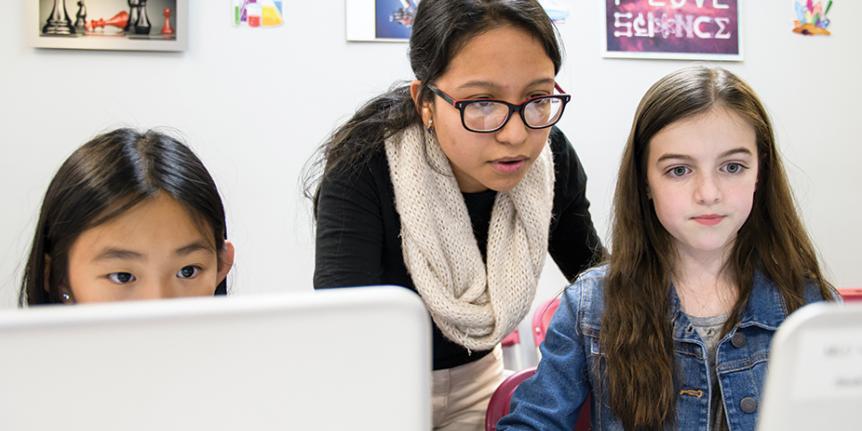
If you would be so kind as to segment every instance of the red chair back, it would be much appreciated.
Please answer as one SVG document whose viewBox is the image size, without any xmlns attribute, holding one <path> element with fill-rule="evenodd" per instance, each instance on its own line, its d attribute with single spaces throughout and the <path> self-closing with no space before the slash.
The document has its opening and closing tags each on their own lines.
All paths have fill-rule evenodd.
<svg viewBox="0 0 862 431">
<path fill-rule="evenodd" d="M 862 301 L 862 288 L 844 288 L 839 290 L 840 294 L 846 303 L 847 302 Z"/>
<path fill-rule="evenodd" d="M 545 337 L 546 332 L 551 320 L 559 305 L 559 297 L 555 297 L 546 301 L 539 306 L 534 313 L 532 324 L 534 343 L 537 349 L 541 344 Z"/>
<path fill-rule="evenodd" d="M 501 345 L 504 347 L 509 347 L 520 344 L 520 337 L 518 329 L 515 329 L 505 337 L 501 341 Z"/>
<path fill-rule="evenodd" d="M 521 362 L 521 356 L 520 337 L 519 330 L 515 329 L 501 340 L 501 344 L 504 349 L 504 356 L 503 358 L 505 369 L 521 370 L 523 368 Z"/>
<path fill-rule="evenodd" d="M 535 374 L 537 368 L 528 368 L 515 373 L 504 380 L 498 387 L 492 395 L 486 411 L 485 426 L 485 431 L 495 431 L 497 422 L 509 412 L 511 398 L 518 385 Z"/>
</svg>

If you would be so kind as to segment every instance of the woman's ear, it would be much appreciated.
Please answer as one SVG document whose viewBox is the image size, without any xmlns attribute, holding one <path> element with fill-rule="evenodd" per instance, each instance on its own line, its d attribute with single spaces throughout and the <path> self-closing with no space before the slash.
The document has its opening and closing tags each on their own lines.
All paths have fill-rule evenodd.
<svg viewBox="0 0 862 431">
<path fill-rule="evenodd" d="M 423 124 L 427 129 L 432 121 L 432 111 L 429 103 L 420 100 L 420 95 L 423 84 L 422 81 L 417 80 L 413 80 L 410 85 L 410 94 L 416 108 L 418 114 L 420 115 Z"/>
<path fill-rule="evenodd" d="M 227 275 L 232 268 L 235 256 L 235 248 L 232 242 L 225 240 L 222 250 L 219 253 L 218 262 L 217 285 L 224 281 Z"/>
</svg>

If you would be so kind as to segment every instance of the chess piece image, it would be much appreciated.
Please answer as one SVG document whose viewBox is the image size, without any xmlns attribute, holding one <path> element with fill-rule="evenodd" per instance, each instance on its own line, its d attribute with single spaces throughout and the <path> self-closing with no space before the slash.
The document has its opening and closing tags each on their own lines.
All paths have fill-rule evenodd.
<svg viewBox="0 0 862 431">
<path fill-rule="evenodd" d="M 130 9 L 128 13 L 129 15 L 129 19 L 124 29 L 125 33 L 134 33 L 134 26 L 138 19 L 139 11 L 139 0 L 128 0 L 128 4 Z"/>
<path fill-rule="evenodd" d="M 138 8 L 138 15 L 137 19 L 134 24 L 134 34 L 141 35 L 149 35 L 151 30 L 151 25 L 148 17 L 147 8 L 147 0 L 138 0 L 139 5 Z"/>
<path fill-rule="evenodd" d="M 86 25 L 87 9 L 84 0 L 80 0 L 77 2 L 78 8 L 76 15 L 76 20 L 74 25 L 76 34 L 84 34 L 86 30 Z"/>
<path fill-rule="evenodd" d="M 70 35 L 75 34 L 75 30 L 67 12 L 65 0 L 53 0 L 53 7 L 45 24 L 42 29 L 42 33 L 48 35 Z"/>
<path fill-rule="evenodd" d="M 170 21 L 171 13 L 171 9 L 166 7 L 163 11 L 163 15 L 165 19 L 163 26 L 160 33 L 165 36 L 171 36 L 175 34 L 174 30 L 171 25 Z"/>
<path fill-rule="evenodd" d="M 89 31 L 94 32 L 98 28 L 104 29 L 106 25 L 107 26 L 112 26 L 117 28 L 121 30 L 124 29 L 128 22 L 129 15 L 124 9 L 113 16 L 113 17 L 107 20 L 101 19 L 95 20 L 91 20 L 89 24 Z"/>
</svg>

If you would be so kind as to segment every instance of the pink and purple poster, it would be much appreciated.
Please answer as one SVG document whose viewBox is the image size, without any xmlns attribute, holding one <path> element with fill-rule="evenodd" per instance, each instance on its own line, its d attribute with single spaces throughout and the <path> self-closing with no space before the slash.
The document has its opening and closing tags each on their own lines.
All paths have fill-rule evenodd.
<svg viewBox="0 0 862 431">
<path fill-rule="evenodd" d="M 742 61 L 738 0 L 606 0 L 606 57 L 689 59 Z"/>
</svg>

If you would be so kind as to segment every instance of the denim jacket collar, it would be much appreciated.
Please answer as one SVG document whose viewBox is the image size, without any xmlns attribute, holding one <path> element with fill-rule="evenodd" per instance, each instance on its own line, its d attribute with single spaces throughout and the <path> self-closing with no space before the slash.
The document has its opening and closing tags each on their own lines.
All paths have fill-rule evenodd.
<svg viewBox="0 0 862 431">
<path fill-rule="evenodd" d="M 737 328 L 756 326 L 769 330 L 777 330 L 778 326 L 787 318 L 787 310 L 784 301 L 774 283 L 759 271 L 755 271 L 752 288 L 748 302 L 742 312 Z M 680 301 L 675 289 L 670 288 L 671 302 L 670 312 L 673 324 L 673 339 L 693 339 L 692 331 L 687 317 L 682 311 Z"/>
</svg>

